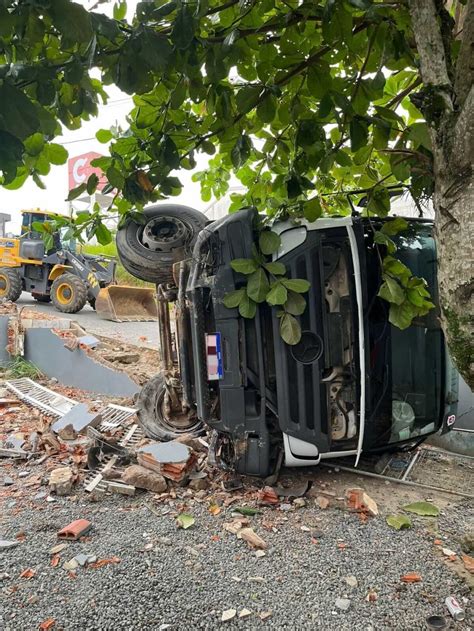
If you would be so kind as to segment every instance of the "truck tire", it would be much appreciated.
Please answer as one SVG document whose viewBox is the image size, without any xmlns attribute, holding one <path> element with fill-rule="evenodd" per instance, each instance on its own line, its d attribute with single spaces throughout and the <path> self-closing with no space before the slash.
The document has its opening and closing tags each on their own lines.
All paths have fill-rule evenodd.
<svg viewBox="0 0 474 631">
<path fill-rule="evenodd" d="M 131 218 L 124 227 L 118 230 L 116 237 L 116 244 L 119 257 L 124 267 L 131 275 L 144 281 L 151 282 L 156 284 L 173 282 L 172 268 L 174 263 L 184 259 L 191 254 L 195 240 L 208 221 L 204 214 L 189 207 L 173 204 L 153 205 L 144 210 L 145 223 L 141 224 Z"/>
<path fill-rule="evenodd" d="M 184 434 L 194 436 L 200 436 L 204 431 L 204 426 L 196 417 L 190 418 L 183 414 L 177 414 L 171 418 L 167 418 L 163 409 L 164 397 L 166 391 L 164 377 L 160 374 L 149 380 L 143 387 L 138 396 L 137 404 L 138 410 L 138 418 L 141 426 L 147 436 L 153 439 L 166 441 L 173 440 Z"/>
<path fill-rule="evenodd" d="M 82 309 L 87 301 L 88 290 L 84 282 L 75 274 L 65 273 L 55 279 L 51 287 L 51 298 L 54 305 L 57 310 L 64 313 L 77 313 Z"/>
<path fill-rule="evenodd" d="M 47 294 L 42 294 L 32 293 L 32 297 L 38 302 L 43 303 L 47 303 L 51 302 L 51 296 Z"/>
<path fill-rule="evenodd" d="M 16 302 L 22 293 L 23 287 L 22 279 L 19 273 L 16 269 L 1 267 L 0 270 L 0 300 Z"/>
</svg>

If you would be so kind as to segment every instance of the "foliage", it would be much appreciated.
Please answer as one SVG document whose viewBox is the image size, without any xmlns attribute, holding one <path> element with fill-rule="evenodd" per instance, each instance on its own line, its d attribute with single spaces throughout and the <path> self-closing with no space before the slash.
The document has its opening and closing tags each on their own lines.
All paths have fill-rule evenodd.
<svg viewBox="0 0 474 631">
<path fill-rule="evenodd" d="M 439 516 L 439 508 L 430 502 L 420 501 L 403 506 L 403 510 L 414 513 L 420 516 Z"/>
<path fill-rule="evenodd" d="M 301 337 L 301 326 L 294 316 L 301 315 L 306 307 L 306 302 L 302 294 L 306 293 L 311 285 L 304 279 L 290 279 L 286 277 L 286 268 L 282 263 L 269 261 L 267 257 L 278 252 L 280 244 L 280 236 L 271 230 L 262 230 L 259 235 L 258 244 L 253 246 L 253 257 L 249 259 L 235 259 L 231 262 L 231 266 L 234 271 L 246 277 L 245 286 L 228 293 L 224 298 L 224 305 L 229 308 L 238 308 L 241 316 L 245 318 L 254 318 L 258 304 L 266 302 L 273 307 L 278 307 L 277 316 L 280 321 L 280 333 L 285 342 L 291 345 L 297 344 Z"/>
<path fill-rule="evenodd" d="M 27 360 L 20 356 L 16 356 L 12 361 L 7 364 L 6 369 L 6 374 L 7 378 L 26 378 L 37 379 L 42 376 L 40 369 L 31 362 Z"/>
<path fill-rule="evenodd" d="M 123 218 L 148 202 L 179 194 L 183 188 L 176 171 L 195 169 L 198 154 L 209 155 L 209 168 L 193 176 L 200 184 L 204 201 L 227 193 L 231 172 L 245 185 L 245 193 L 232 195 L 231 211 L 250 205 L 266 215 L 269 226 L 276 219 L 316 220 L 320 215 L 348 214 L 350 210 L 345 191 L 354 188 L 364 192 L 369 200 L 364 214 L 386 217 L 390 209 L 389 186 L 406 184 L 415 198 L 432 195 L 433 183 L 430 128 L 417 105 L 428 96 L 414 93 L 422 83 L 408 4 L 372 0 L 182 0 L 139 2 L 133 22 L 125 22 L 126 1 L 116 2 L 113 19 L 86 9 L 70 0 L 0 0 L 0 138 L 0 168 L 3 186 L 17 189 L 30 174 L 39 186 L 52 165 L 66 161 L 66 152 L 52 141 L 63 125 L 73 130 L 97 111 L 97 102 L 106 100 L 103 84 L 114 84 L 134 97 L 127 130 L 100 130 L 96 138 L 110 144 L 110 155 L 93 161 L 108 176 L 108 191 L 116 190 L 112 210 Z M 382 231 L 376 236 L 383 256 L 383 283 L 379 294 L 391 303 L 390 320 L 402 328 L 430 308 L 425 285 L 397 261 L 391 235 Z M 294 318 L 304 299 L 267 267 L 254 261 L 256 268 L 247 274 L 251 280 L 237 307 L 250 316 L 260 298 L 285 307 L 280 311 L 282 334 L 294 339 Z M 112 238 L 96 208 L 93 215 L 76 219 L 76 229 L 104 244 Z M 452 71 L 459 50 L 449 20 L 443 14 L 446 55 Z M 69 194 L 69 199 L 96 189 L 98 177 L 94 176 Z M 435 94 L 427 121 L 434 126 L 440 105 Z M 91 76 L 94 66 L 101 70 L 102 82 Z"/>
<path fill-rule="evenodd" d="M 388 525 L 397 530 L 407 529 L 412 527 L 412 523 L 409 517 L 399 514 L 397 515 L 390 515 L 386 517 L 386 521 Z"/>
<path fill-rule="evenodd" d="M 87 243 L 81 247 L 81 251 L 87 254 L 91 254 L 100 256 L 104 256 L 117 258 L 117 249 L 114 241 L 113 241 L 106 245 L 94 244 Z M 127 272 L 123 266 L 118 262 L 115 275 L 118 285 L 127 285 L 141 287 L 153 287 L 153 284 L 138 279 Z"/>
</svg>

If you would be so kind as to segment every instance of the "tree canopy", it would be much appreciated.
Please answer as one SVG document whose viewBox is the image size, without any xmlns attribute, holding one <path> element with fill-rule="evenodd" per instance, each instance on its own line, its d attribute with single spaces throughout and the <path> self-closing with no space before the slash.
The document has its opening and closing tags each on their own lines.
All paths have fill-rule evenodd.
<svg viewBox="0 0 474 631">
<path fill-rule="evenodd" d="M 200 182 L 203 200 L 225 195 L 232 173 L 243 183 L 246 192 L 232 194 L 231 211 L 251 205 L 271 219 L 293 217 L 314 220 L 320 216 L 350 213 L 346 191 L 358 189 L 367 197 L 366 213 L 384 217 L 390 211 L 390 187 L 405 185 L 418 205 L 436 193 L 436 152 L 441 133 L 447 138 L 447 113 L 452 126 L 472 101 L 473 2 L 452 4 L 449 12 L 441 0 L 187 0 L 139 2 L 134 20 L 126 22 L 126 1 L 115 2 L 113 19 L 68 0 L 0 0 L 0 167 L 4 187 L 17 188 L 31 175 L 39 186 L 51 165 L 66 161 L 66 152 L 53 141 L 63 124 L 72 130 L 97 113 L 98 101 L 106 101 L 106 84 L 114 84 L 134 98 L 126 130 L 100 130 L 96 138 L 109 145 L 110 155 L 94 162 L 107 174 L 109 189 L 116 191 L 112 210 L 125 217 L 149 202 L 180 193 L 179 169 L 195 170 L 198 154 L 209 155 L 209 167 L 192 177 Z M 383 296 L 392 303 L 391 320 L 402 327 L 431 308 L 423 284 L 393 262 L 394 247 L 389 231 L 376 236 L 385 254 Z M 79 218 L 79 225 L 105 242 L 109 237 L 98 212 Z M 70 193 L 70 198 L 96 189 L 97 177 L 92 175 L 88 182 Z M 94 78 L 94 68 L 100 69 L 102 79 Z"/>
</svg>

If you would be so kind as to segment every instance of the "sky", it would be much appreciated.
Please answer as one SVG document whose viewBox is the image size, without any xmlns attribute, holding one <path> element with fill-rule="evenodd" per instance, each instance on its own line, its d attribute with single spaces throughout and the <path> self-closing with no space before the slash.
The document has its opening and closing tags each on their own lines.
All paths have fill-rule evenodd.
<svg viewBox="0 0 474 631">
<path fill-rule="evenodd" d="M 42 179 L 47 189 L 42 190 L 30 179 L 18 190 L 10 191 L 0 187 L 0 212 L 10 214 L 13 220 L 7 226 L 8 232 L 17 232 L 21 224 L 20 210 L 38 208 L 67 215 L 69 203 L 65 201 L 68 194 L 68 169 L 67 164 L 59 166 L 52 165 L 50 173 Z M 108 129 L 117 122 L 126 128 L 125 116 L 133 107 L 132 98 L 114 86 L 106 86 L 106 91 L 109 95 L 108 104 L 100 106 L 98 116 L 84 123 L 80 129 L 72 131 L 65 129 L 63 135 L 55 138 L 53 142 L 63 145 L 72 157 L 91 151 L 107 154 L 107 145 L 99 143 L 95 137 L 96 132 L 103 128 Z M 200 199 L 200 185 L 191 181 L 192 172 L 182 170 L 177 174 L 184 185 L 180 196 L 173 197 L 171 201 L 191 206 L 203 212 L 209 204 Z M 113 2 L 97 6 L 94 10 L 112 15 Z M 128 18 L 131 19 L 138 0 L 128 0 Z M 206 158 L 202 155 L 196 170 L 205 168 Z M 88 8 L 95 4 L 94 0 L 82 3 Z"/>
</svg>

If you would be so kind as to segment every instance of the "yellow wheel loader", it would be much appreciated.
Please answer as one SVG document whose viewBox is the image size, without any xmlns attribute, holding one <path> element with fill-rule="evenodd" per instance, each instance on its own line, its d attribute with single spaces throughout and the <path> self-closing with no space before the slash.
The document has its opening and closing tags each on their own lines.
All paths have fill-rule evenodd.
<svg viewBox="0 0 474 631">
<path fill-rule="evenodd" d="M 22 227 L 21 236 L 12 238 L 4 237 L 0 239 L 0 300 L 16 302 L 23 291 L 29 292 L 39 302 L 52 302 L 58 311 L 71 314 L 79 312 L 87 302 L 95 309 L 100 317 L 116 321 L 147 321 L 157 319 L 157 307 L 154 289 L 149 289 L 115 285 L 115 274 L 116 260 L 103 257 L 78 253 L 74 241 L 65 239 L 67 229 L 61 229 L 53 235 L 53 247 L 47 251 L 40 232 L 34 230 L 33 224 L 42 223 L 55 216 L 51 213 L 36 211 L 22 211 Z"/>
</svg>

